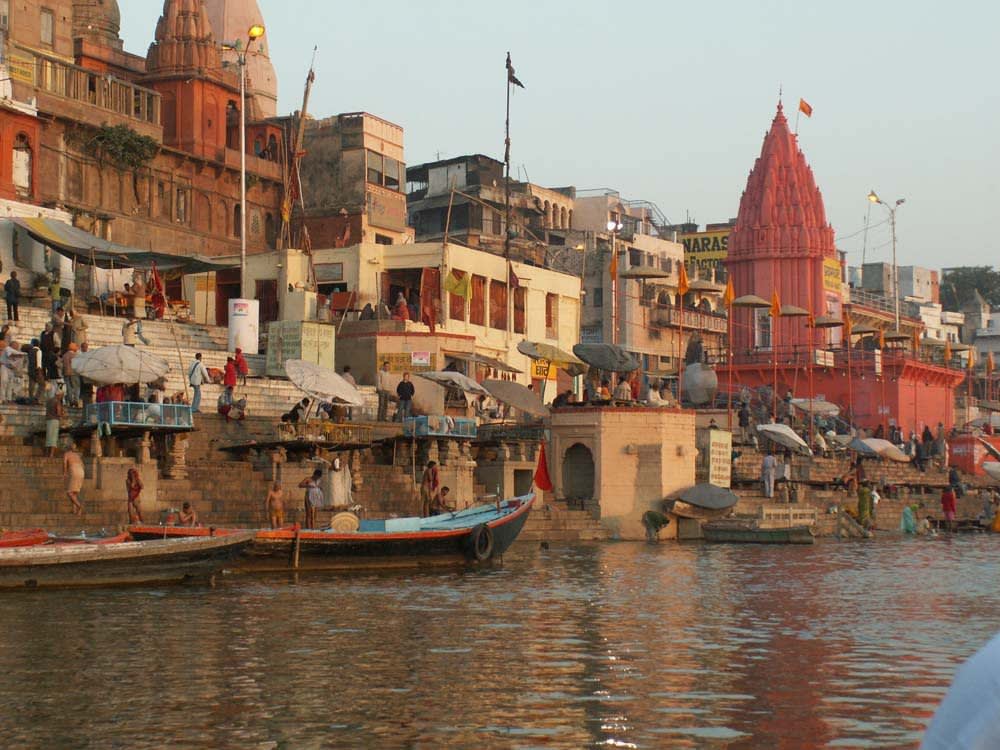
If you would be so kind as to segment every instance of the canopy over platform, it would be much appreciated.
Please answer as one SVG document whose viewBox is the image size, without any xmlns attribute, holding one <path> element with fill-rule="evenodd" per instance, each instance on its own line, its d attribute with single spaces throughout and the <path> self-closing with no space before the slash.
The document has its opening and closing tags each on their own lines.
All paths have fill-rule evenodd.
<svg viewBox="0 0 1000 750">
<path fill-rule="evenodd" d="M 198 255 L 178 255 L 144 250 L 114 243 L 95 236 L 83 230 L 56 220 L 35 217 L 7 219 L 15 225 L 25 230 L 32 238 L 65 256 L 86 265 L 92 265 L 102 268 L 131 268 L 150 269 L 155 265 L 159 271 L 190 274 L 221 270 L 236 267 L 238 263 L 214 261 Z"/>
</svg>

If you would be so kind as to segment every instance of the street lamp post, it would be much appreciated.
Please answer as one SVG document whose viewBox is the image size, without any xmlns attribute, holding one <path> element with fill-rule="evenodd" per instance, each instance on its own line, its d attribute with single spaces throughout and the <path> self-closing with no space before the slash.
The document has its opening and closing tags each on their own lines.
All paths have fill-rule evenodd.
<svg viewBox="0 0 1000 750">
<path fill-rule="evenodd" d="M 890 220 L 892 251 L 893 280 L 894 302 L 895 328 L 897 332 L 900 330 L 900 302 L 898 270 L 896 248 L 896 210 L 906 201 L 903 198 L 897 199 L 893 205 L 886 203 L 878 196 L 874 190 L 871 190 L 868 196 L 869 201 L 883 206 L 889 213 Z"/>
<path fill-rule="evenodd" d="M 614 271 L 611 276 L 611 300 L 612 304 L 611 309 L 611 318 L 612 322 L 611 331 L 611 344 L 618 344 L 618 284 L 617 280 L 618 262 L 616 241 L 618 232 L 622 230 L 624 226 L 620 221 L 613 216 L 607 223 L 607 228 L 611 235 L 611 251 L 612 259 L 611 261 Z"/>
<path fill-rule="evenodd" d="M 252 295 L 248 287 L 246 266 L 247 258 L 247 214 L 246 191 L 246 73 L 247 57 L 253 42 L 264 35 L 265 27 L 261 24 L 254 24 L 248 30 L 248 39 L 245 45 L 240 39 L 231 44 L 223 45 L 224 49 L 235 52 L 239 68 L 240 90 L 240 241 L 241 245 L 240 256 L 240 293 L 242 299 L 250 299 Z"/>
</svg>

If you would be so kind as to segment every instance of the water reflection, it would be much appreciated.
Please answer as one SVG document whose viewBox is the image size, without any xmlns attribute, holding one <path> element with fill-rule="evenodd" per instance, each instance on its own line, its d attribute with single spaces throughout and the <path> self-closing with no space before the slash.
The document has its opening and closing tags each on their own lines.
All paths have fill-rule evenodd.
<svg viewBox="0 0 1000 750">
<path fill-rule="evenodd" d="M 995 539 L 983 537 L 785 548 L 624 544 L 515 552 L 500 570 L 325 578 L 224 580 L 214 589 L 31 593 L 4 596 L 0 610 L 0 706 L 0 746 L 201 747 L 297 748 L 342 747 L 877 747 L 913 746 L 958 664 L 997 630 Z"/>
</svg>

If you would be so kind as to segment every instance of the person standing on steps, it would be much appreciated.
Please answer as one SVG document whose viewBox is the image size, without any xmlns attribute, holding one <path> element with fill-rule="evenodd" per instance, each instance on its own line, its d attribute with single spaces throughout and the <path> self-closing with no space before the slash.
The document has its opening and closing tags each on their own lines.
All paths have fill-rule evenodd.
<svg viewBox="0 0 1000 750">
<path fill-rule="evenodd" d="M 304 501 L 305 517 L 304 528 L 311 529 L 315 527 L 315 516 L 317 508 L 323 507 L 324 503 L 324 498 L 321 484 L 323 473 L 322 469 L 315 469 L 311 477 L 301 481 L 297 487 L 306 489 Z"/>
<path fill-rule="evenodd" d="M 54 457 L 58 446 L 61 420 L 65 414 L 65 409 L 63 403 L 63 395 L 60 387 L 54 387 L 45 405 L 46 424 L 45 435 L 45 446 L 48 457 Z"/>
<path fill-rule="evenodd" d="M 247 379 L 249 372 L 249 366 L 241 348 L 236 348 L 235 351 L 234 361 L 242 386 L 246 387 L 247 383 Z"/>
<path fill-rule="evenodd" d="M 377 374 L 376 386 L 377 388 L 378 404 L 377 421 L 382 422 L 387 421 L 387 416 L 391 390 L 390 382 L 389 361 L 383 361 L 382 365 Z"/>
<path fill-rule="evenodd" d="M 79 496 L 84 481 L 85 473 L 82 457 L 76 450 L 75 444 L 70 443 L 64 454 L 63 467 L 63 476 L 66 481 L 66 495 L 72 504 L 74 515 L 83 515 L 83 507 L 79 500 Z"/>
<path fill-rule="evenodd" d="M 235 389 L 238 379 L 238 373 L 236 363 L 234 357 L 227 357 L 224 368 L 223 385 Z"/>
<path fill-rule="evenodd" d="M 761 477 L 764 496 L 769 499 L 773 497 L 775 480 L 777 471 L 777 460 L 773 454 L 773 450 L 769 450 L 762 460 L 761 471 Z"/>
<path fill-rule="evenodd" d="M 413 384 L 410 380 L 410 372 L 404 372 L 401 380 L 396 389 L 398 400 L 397 421 L 403 422 L 408 418 L 412 416 L 412 400 L 415 393 L 415 388 Z"/>
<path fill-rule="evenodd" d="M 429 461 L 423 473 L 420 489 L 421 501 L 422 508 L 421 513 L 421 517 L 429 517 L 432 513 L 432 508 L 439 503 L 440 483 L 440 476 L 436 461 Z"/>
<path fill-rule="evenodd" d="M 210 380 L 209 374 L 202 361 L 202 353 L 198 352 L 195 356 L 195 359 L 189 368 L 188 375 L 188 382 L 193 387 L 192 412 L 200 412 L 201 390 L 203 384 Z"/>
<path fill-rule="evenodd" d="M 284 525 L 284 493 L 280 481 L 275 481 L 268 493 L 265 500 L 265 506 L 267 514 L 269 520 L 270 528 L 277 529 Z"/>
<path fill-rule="evenodd" d="M 144 486 L 137 468 L 133 467 L 128 470 L 126 481 L 127 503 L 128 520 L 130 524 L 142 523 L 143 521 L 139 507 L 139 500 Z"/>
<path fill-rule="evenodd" d="M 11 271 L 9 279 L 5 282 L 4 287 L 5 298 L 7 309 L 7 318 L 15 322 L 19 321 L 19 303 L 21 291 L 21 287 L 16 271 Z"/>
</svg>

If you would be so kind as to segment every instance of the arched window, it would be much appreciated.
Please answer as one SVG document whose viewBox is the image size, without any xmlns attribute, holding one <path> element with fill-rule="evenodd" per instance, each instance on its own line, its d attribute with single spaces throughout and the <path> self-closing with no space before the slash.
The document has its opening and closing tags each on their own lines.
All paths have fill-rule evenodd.
<svg viewBox="0 0 1000 750">
<path fill-rule="evenodd" d="M 267 246 L 273 249 L 276 245 L 276 235 L 275 220 L 273 214 L 267 213 L 265 217 L 265 238 Z"/>
<path fill-rule="evenodd" d="M 23 131 L 15 137 L 13 148 L 13 171 L 12 180 L 19 195 L 31 195 L 32 189 L 33 156 L 29 137 Z"/>
<path fill-rule="evenodd" d="M 278 144 L 275 135 L 269 135 L 267 146 L 267 152 L 266 156 L 270 161 L 278 161 Z"/>
<path fill-rule="evenodd" d="M 233 211 L 233 236 L 240 239 L 242 230 L 241 221 L 241 203 L 235 203 Z"/>
</svg>

